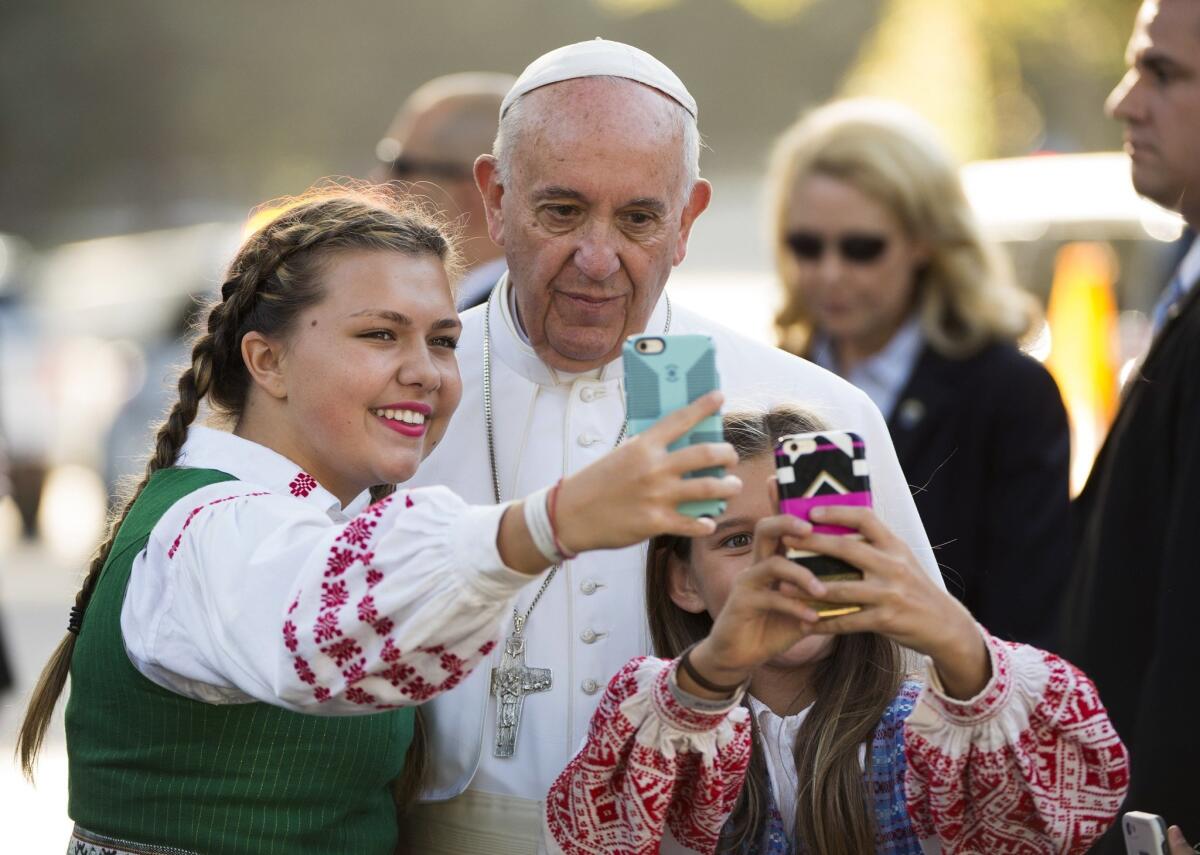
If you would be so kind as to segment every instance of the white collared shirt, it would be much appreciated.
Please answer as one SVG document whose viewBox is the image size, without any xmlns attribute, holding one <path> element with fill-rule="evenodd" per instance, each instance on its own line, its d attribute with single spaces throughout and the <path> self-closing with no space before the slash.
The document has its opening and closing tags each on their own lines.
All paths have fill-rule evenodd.
<svg viewBox="0 0 1200 855">
<path fill-rule="evenodd" d="M 120 619 L 129 659 L 142 674 L 165 689 L 208 703 L 242 703 L 258 700 L 291 709 L 322 714 L 355 714 L 419 703 L 455 685 L 491 650 L 514 595 L 534 578 L 504 567 L 495 540 L 504 506 L 470 507 L 444 487 L 400 491 L 371 506 L 366 493 L 346 507 L 298 466 L 272 450 L 225 432 L 193 425 L 179 459 L 180 466 L 220 470 L 237 478 L 198 489 L 172 505 L 154 527 L 146 547 L 134 561 Z"/>
<path fill-rule="evenodd" d="M 911 316 L 897 331 L 883 348 L 844 374 L 839 370 L 831 339 L 823 334 L 817 334 L 812 353 L 812 360 L 826 369 L 839 374 L 867 394 L 886 418 L 890 417 L 898 399 L 910 377 L 925 343 L 917 316 Z"/>
<path fill-rule="evenodd" d="M 494 758 L 495 704 L 490 697 L 486 669 L 480 668 L 454 691 L 435 699 L 424 709 L 432 746 L 430 799 L 447 799 L 470 787 L 481 792 L 540 801 L 586 737 L 591 717 L 609 679 L 634 656 L 650 653 L 644 596 L 645 545 L 588 553 L 565 563 L 539 601 L 526 627 L 528 665 L 552 670 L 552 686 L 525 699 L 514 757 Z M 583 376 L 555 373 L 520 336 L 510 309 L 507 276 L 494 290 L 490 303 L 492 389 L 497 467 L 502 501 L 526 495 L 581 469 L 611 451 L 624 423 L 623 366 L 619 358 Z M 740 335 L 675 304 L 670 333 L 710 334 L 714 340 L 726 411 L 764 408 L 783 402 L 806 408 L 831 427 L 853 429 L 865 438 L 876 511 L 911 548 L 939 586 L 942 581 L 880 413 L 860 390 L 811 363 Z M 464 385 L 462 400 L 442 442 L 423 464 L 411 484 L 446 484 L 471 503 L 493 502 L 484 413 L 481 364 L 485 305 L 462 314 L 464 327 L 457 351 Z M 665 331 L 667 300 L 660 299 L 645 328 L 651 334 Z M 517 600 L 522 613 L 535 595 L 530 587 Z"/>
<path fill-rule="evenodd" d="M 1194 237 L 1191 245 L 1178 266 L 1177 274 L 1180 278 L 1185 296 L 1200 280 L 1200 237 Z"/>
</svg>

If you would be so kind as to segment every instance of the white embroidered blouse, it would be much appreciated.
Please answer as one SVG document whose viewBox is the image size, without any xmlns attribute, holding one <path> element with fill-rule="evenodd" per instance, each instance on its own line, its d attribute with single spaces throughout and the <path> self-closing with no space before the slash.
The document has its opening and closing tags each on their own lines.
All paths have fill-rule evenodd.
<svg viewBox="0 0 1200 855">
<path fill-rule="evenodd" d="M 295 464 L 267 448 L 225 432 L 193 426 L 178 465 L 223 471 L 237 478 L 198 489 L 171 506 L 153 529 L 146 548 L 134 561 L 121 615 L 122 633 L 130 660 L 145 677 L 176 693 L 208 703 L 265 702 L 293 710 L 321 714 L 353 714 L 419 703 L 454 686 L 492 650 L 517 591 L 536 578 L 504 567 L 495 541 L 504 506 L 471 507 L 442 486 L 398 492 L 373 505 L 365 494 L 346 507 Z"/>
</svg>

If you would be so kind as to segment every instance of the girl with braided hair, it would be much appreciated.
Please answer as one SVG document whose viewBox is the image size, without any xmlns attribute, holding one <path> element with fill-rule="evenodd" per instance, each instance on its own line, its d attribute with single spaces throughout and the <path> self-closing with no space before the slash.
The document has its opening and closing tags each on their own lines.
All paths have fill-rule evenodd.
<svg viewBox="0 0 1200 855">
<path fill-rule="evenodd" d="M 408 480 L 444 432 L 462 390 L 454 350 L 460 328 L 449 283 L 456 255 L 451 240 L 433 220 L 380 194 L 339 188 L 300 198 L 248 238 L 237 254 L 178 383 L 179 397 L 159 431 L 145 476 L 100 546 L 75 602 L 67 635 L 42 673 L 19 737 L 18 750 L 28 775 L 69 672 L 72 688 L 66 712 L 71 817 L 76 821 L 71 852 L 393 852 L 398 842 L 396 807 L 419 790 L 421 751 L 414 706 L 456 685 L 491 652 L 517 593 L 574 550 L 622 547 L 662 532 L 704 534 L 713 523 L 679 515 L 678 502 L 733 495 L 736 478 L 683 478 L 691 470 L 737 462 L 731 446 L 717 443 L 669 453 L 666 447 L 720 405 L 716 394 L 674 414 L 596 464 L 518 503 L 472 508 L 441 486 L 393 493 L 391 486 Z M 226 430 L 193 424 L 203 403 Z"/>
</svg>

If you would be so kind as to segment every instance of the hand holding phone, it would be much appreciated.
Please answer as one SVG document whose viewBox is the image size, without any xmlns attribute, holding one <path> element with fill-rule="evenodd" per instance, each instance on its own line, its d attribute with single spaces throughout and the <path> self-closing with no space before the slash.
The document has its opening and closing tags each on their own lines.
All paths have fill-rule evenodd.
<svg viewBox="0 0 1200 855">
<path fill-rule="evenodd" d="M 780 512 L 790 514 L 811 522 L 810 513 L 813 508 L 826 505 L 872 506 L 864 440 L 855 433 L 838 429 L 813 432 L 779 437 L 775 453 Z M 787 557 L 809 568 L 818 579 L 824 582 L 863 579 L 862 572 L 839 558 L 798 549 L 787 549 Z M 860 610 L 860 606 L 849 604 L 813 603 L 814 607 L 822 618 L 853 613 Z M 818 533 L 862 538 L 854 529 L 818 524 L 813 529 Z"/>
<path fill-rule="evenodd" d="M 634 435 L 645 431 L 669 413 L 680 409 L 719 387 L 714 344 L 708 335 L 646 335 L 629 337 L 623 347 L 628 433 Z M 723 427 L 720 412 L 708 417 L 669 447 L 673 451 L 701 443 L 723 442 Z M 720 515 L 726 509 L 724 500 L 687 501 L 677 507 L 680 513 L 695 517 Z M 690 472 L 686 477 L 721 477 L 725 472 L 721 466 Z"/>
</svg>

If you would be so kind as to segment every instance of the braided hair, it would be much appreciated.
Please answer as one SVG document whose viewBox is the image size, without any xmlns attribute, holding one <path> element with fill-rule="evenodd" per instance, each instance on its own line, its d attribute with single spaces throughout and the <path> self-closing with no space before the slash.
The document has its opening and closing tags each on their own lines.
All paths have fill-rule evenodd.
<svg viewBox="0 0 1200 855">
<path fill-rule="evenodd" d="M 458 272 L 458 254 L 448 229 L 425 209 L 411 202 L 398 201 L 394 194 L 358 186 L 335 185 L 316 188 L 302 196 L 273 204 L 280 212 L 246 239 L 229 267 L 219 298 L 212 302 L 192 348 L 190 361 L 178 377 L 178 397 L 159 428 L 143 476 L 108 525 L 107 535 L 97 549 L 75 599 L 67 632 L 44 668 L 35 687 L 15 747 L 24 772 L 30 779 L 49 721 L 66 682 L 75 645 L 88 604 L 123 521 L 155 472 L 174 466 L 203 401 L 207 401 L 215 415 L 235 422 L 244 409 L 252 381 L 241 356 L 241 340 L 250 330 L 281 338 L 289 334 L 299 313 L 323 299 L 323 266 L 335 252 L 347 250 L 389 250 L 412 256 L 434 255 L 452 276 Z M 393 485 L 382 485 L 372 490 L 374 499 L 391 492 Z"/>
</svg>

